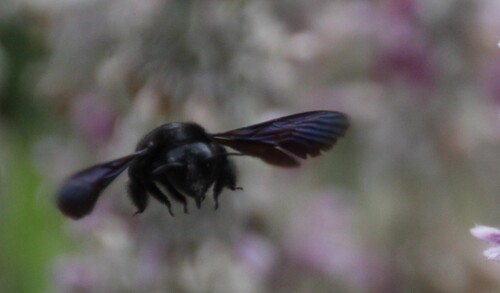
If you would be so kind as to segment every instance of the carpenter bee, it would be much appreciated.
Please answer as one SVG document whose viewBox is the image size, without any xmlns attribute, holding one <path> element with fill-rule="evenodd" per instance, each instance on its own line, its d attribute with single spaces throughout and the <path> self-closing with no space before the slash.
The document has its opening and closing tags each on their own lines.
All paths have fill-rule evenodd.
<svg viewBox="0 0 500 293">
<path fill-rule="evenodd" d="M 245 155 L 259 158 L 269 164 L 280 167 L 296 167 L 300 165 L 300 159 L 305 159 L 309 156 L 316 157 L 333 146 L 339 137 L 344 135 L 349 126 L 349 119 L 344 113 L 329 111 L 311 111 L 279 118 L 254 125 L 216 134 L 207 133 L 204 128 L 197 124 L 189 122 L 166 123 L 154 129 L 143 137 L 138 143 L 134 153 L 117 159 L 90 167 L 75 174 L 65 181 L 57 195 L 57 204 L 62 213 L 74 219 L 79 219 L 91 213 L 102 191 L 119 175 L 128 167 L 128 194 L 138 213 L 142 213 L 147 208 L 149 196 L 164 204 L 172 216 L 170 198 L 182 204 L 187 214 L 187 197 L 194 199 L 196 206 L 200 207 L 209 188 L 213 187 L 213 196 L 216 210 L 218 206 L 218 198 L 224 188 L 238 190 L 235 168 L 229 156 L 238 155 Z M 238 152 L 227 152 L 226 146 Z"/>
</svg>

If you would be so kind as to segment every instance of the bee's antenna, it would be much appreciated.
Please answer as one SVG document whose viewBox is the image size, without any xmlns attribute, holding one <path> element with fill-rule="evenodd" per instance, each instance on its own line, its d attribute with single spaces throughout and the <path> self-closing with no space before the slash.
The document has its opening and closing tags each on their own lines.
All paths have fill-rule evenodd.
<svg viewBox="0 0 500 293">
<path fill-rule="evenodd" d="M 169 170 L 173 170 L 177 169 L 182 168 L 185 166 L 179 163 L 169 163 L 156 168 L 152 172 L 153 175 L 158 176 L 162 174 L 164 172 Z"/>
<path fill-rule="evenodd" d="M 218 154 L 213 157 L 221 157 L 236 156 L 245 156 L 245 154 L 241 153 L 225 153 L 221 154 Z"/>
<path fill-rule="evenodd" d="M 245 154 L 241 153 L 227 153 L 222 155 L 226 156 L 245 156 Z"/>
<path fill-rule="evenodd" d="M 146 154 L 148 150 L 147 148 L 145 149 L 143 149 L 132 154 L 133 155 L 142 156 Z"/>
</svg>

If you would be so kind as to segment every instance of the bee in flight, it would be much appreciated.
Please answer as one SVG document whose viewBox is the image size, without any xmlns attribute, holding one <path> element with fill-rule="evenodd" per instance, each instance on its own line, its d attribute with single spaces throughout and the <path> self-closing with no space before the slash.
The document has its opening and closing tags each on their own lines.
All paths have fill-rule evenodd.
<svg viewBox="0 0 500 293">
<path fill-rule="evenodd" d="M 229 156 L 238 155 L 245 155 L 259 158 L 269 164 L 280 167 L 296 167 L 300 165 L 299 159 L 305 159 L 309 156 L 316 157 L 333 146 L 339 137 L 344 136 L 349 126 L 349 119 L 344 113 L 330 111 L 311 111 L 296 114 L 225 132 L 213 134 L 208 133 L 199 124 L 188 122 L 176 122 L 164 124 L 154 129 L 143 137 L 137 145 L 134 153 L 117 159 L 90 167 L 79 172 L 68 178 L 63 184 L 57 195 L 57 204 L 62 213 L 74 219 L 79 219 L 91 213 L 102 191 L 119 175 L 128 167 L 128 194 L 138 213 L 142 213 L 146 208 L 150 196 L 164 204 L 172 215 L 170 198 L 182 204 L 187 214 L 187 197 L 192 197 L 199 209 L 208 190 L 213 186 L 213 195 L 216 210 L 218 206 L 218 198 L 224 188 L 233 190 L 242 189 L 236 185 L 237 178 L 235 168 Z M 237 153 L 226 152 L 225 146 L 234 149 Z"/>
</svg>

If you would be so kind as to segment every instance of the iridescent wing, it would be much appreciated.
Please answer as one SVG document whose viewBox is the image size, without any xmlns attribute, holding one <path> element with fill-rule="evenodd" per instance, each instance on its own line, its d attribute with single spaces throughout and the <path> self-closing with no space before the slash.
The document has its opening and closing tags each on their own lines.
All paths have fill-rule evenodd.
<svg viewBox="0 0 500 293">
<path fill-rule="evenodd" d="M 310 111 L 296 114 L 279 118 L 254 125 L 211 135 L 214 141 L 234 149 L 246 155 L 257 157 L 270 164 L 282 167 L 295 167 L 300 165 L 298 158 L 306 159 L 308 156 L 313 157 L 320 155 L 322 151 L 325 151 L 333 147 L 339 137 L 343 137 L 349 126 L 349 118 L 344 114 L 339 112 L 329 111 Z"/>
<path fill-rule="evenodd" d="M 90 213 L 93 209 L 101 192 L 119 175 L 128 167 L 134 158 L 142 153 L 138 152 L 131 155 L 93 166 L 74 174 L 65 181 L 59 191 L 56 199 L 58 207 L 65 215 L 74 219 L 79 219 Z"/>
</svg>

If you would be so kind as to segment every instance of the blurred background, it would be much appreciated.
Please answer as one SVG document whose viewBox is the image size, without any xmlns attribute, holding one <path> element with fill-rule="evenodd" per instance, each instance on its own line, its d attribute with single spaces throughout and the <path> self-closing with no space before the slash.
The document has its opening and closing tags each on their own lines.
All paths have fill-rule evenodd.
<svg viewBox="0 0 500 293">
<path fill-rule="evenodd" d="M 481 254 L 486 245 L 470 236 L 469 230 L 475 223 L 500 227 L 500 0 L 379 0 L 375 1 L 291 0 L 87 0 L 1 0 L 0 21 L 0 292 L 500 292 L 500 264 L 486 261 Z M 64 218 L 54 205 L 53 198 L 62 180 L 76 170 L 131 153 L 140 137 L 157 125 L 172 121 L 196 121 L 214 133 L 302 111 L 323 109 L 346 112 L 353 125 L 333 150 L 292 170 L 273 168 L 254 158 L 235 158 L 244 191 L 224 191 L 219 211 L 214 212 L 210 200 L 198 211 L 191 202 L 191 215 L 184 215 L 176 205 L 173 219 L 158 202 L 152 202 L 146 212 L 136 217 L 126 195 L 126 176 L 121 176 L 105 192 L 93 213 L 79 222 Z"/>
</svg>

